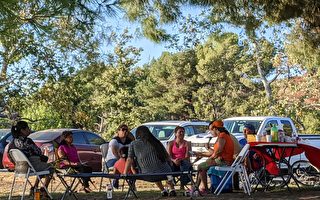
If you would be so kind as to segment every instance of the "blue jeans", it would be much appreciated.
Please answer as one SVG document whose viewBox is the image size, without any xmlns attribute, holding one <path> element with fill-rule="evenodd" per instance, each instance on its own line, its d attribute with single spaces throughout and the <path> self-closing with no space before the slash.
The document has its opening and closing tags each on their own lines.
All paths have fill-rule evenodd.
<svg viewBox="0 0 320 200">
<path fill-rule="evenodd" d="M 117 160 L 118 159 L 111 159 L 107 161 L 106 164 L 108 168 L 113 167 Z"/>
</svg>

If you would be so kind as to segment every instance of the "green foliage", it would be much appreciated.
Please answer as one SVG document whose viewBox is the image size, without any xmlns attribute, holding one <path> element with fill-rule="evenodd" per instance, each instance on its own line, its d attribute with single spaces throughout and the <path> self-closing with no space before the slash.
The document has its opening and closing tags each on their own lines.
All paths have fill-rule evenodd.
<svg viewBox="0 0 320 200">
<path fill-rule="evenodd" d="M 172 119 L 189 119 L 195 117 L 193 114 L 193 91 L 196 91 L 199 85 L 196 81 L 196 74 L 197 74 L 195 66 L 197 62 L 194 51 L 187 51 L 174 54 L 164 53 L 158 60 L 151 63 L 150 64 L 147 69 L 147 79 L 140 82 L 137 86 L 137 93 L 139 100 L 143 104 L 143 108 L 150 117 L 149 120 Z"/>
<path fill-rule="evenodd" d="M 32 130 L 36 131 L 41 130 L 52 128 L 61 128 L 70 127 L 71 123 L 68 121 L 62 118 L 61 114 L 64 114 L 61 112 L 48 105 L 48 103 L 42 100 L 34 103 L 30 102 L 31 105 L 25 108 L 21 113 L 23 117 L 23 119 L 29 121 L 30 126 Z"/>
</svg>

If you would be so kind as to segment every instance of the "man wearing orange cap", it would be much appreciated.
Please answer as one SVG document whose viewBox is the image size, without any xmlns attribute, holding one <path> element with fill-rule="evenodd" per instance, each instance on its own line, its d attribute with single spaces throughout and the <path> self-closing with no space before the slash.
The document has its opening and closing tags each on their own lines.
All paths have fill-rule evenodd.
<svg viewBox="0 0 320 200">
<path fill-rule="evenodd" d="M 233 161 L 234 149 L 234 144 L 229 132 L 223 127 L 223 123 L 220 119 L 215 121 L 212 121 L 209 125 L 209 129 L 213 137 L 218 137 L 214 145 L 214 149 L 208 148 L 208 152 L 195 152 L 197 157 L 210 157 L 206 161 L 198 165 L 199 174 L 197 182 L 199 186 L 200 194 L 206 194 L 208 190 L 207 181 L 207 170 L 212 166 L 216 166 L 231 165 Z"/>
</svg>

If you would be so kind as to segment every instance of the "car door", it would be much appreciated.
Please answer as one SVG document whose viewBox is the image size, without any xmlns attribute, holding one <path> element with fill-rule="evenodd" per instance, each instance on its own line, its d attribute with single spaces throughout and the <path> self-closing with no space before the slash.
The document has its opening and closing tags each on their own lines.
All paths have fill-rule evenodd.
<svg viewBox="0 0 320 200">
<path fill-rule="evenodd" d="M 80 131 L 76 131 L 78 132 L 73 132 L 73 144 L 76 146 L 79 158 L 80 158 L 81 162 L 85 163 L 89 166 L 93 168 L 95 167 L 95 163 L 91 157 L 93 153 L 92 153 L 93 151 L 87 141 L 86 137 L 84 136 L 84 132 Z"/>
<path fill-rule="evenodd" d="M 99 136 L 90 132 L 86 132 L 85 135 L 85 136 L 87 139 L 88 143 L 88 147 L 90 150 L 90 154 L 91 162 L 94 166 L 94 171 L 101 171 L 101 163 L 102 157 L 100 147 L 101 144 L 105 143 L 105 140 L 103 139 Z"/>
</svg>

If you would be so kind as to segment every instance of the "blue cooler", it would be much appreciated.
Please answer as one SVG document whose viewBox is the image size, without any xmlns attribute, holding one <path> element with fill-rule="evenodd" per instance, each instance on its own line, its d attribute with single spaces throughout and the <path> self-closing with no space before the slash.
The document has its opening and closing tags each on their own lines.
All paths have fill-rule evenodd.
<svg viewBox="0 0 320 200">
<path fill-rule="evenodd" d="M 225 173 L 225 171 L 219 171 L 214 168 L 215 167 L 210 167 L 207 173 L 211 180 L 211 192 L 214 193 L 214 192 L 220 183 Z M 222 191 L 224 193 L 228 192 L 232 192 L 232 185 L 233 187 L 232 180 L 232 176 L 227 182 Z"/>
</svg>

